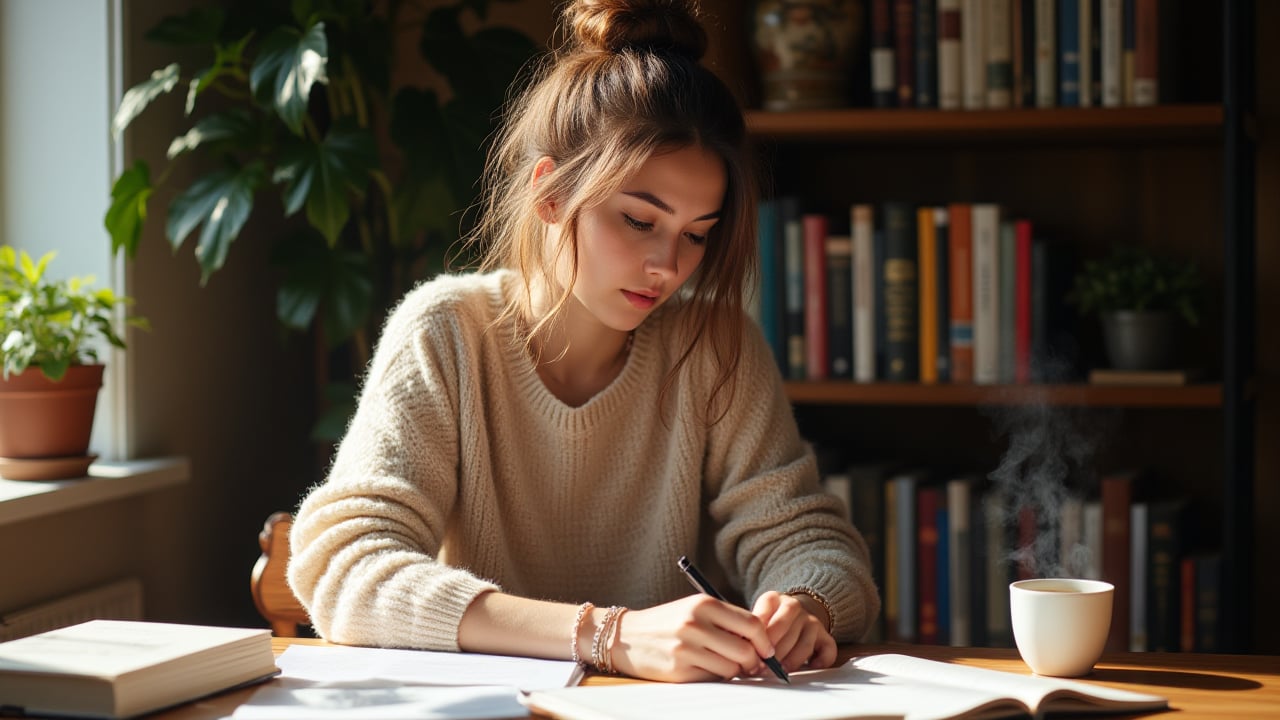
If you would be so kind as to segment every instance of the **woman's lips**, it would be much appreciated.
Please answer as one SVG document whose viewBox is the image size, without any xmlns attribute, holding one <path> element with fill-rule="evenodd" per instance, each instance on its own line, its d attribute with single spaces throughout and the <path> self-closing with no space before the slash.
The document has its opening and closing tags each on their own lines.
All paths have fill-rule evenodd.
<svg viewBox="0 0 1280 720">
<path fill-rule="evenodd" d="M 635 307 L 639 309 L 646 310 L 651 308 L 656 304 L 658 297 L 655 295 L 644 294 L 626 290 L 621 291 L 628 301 Z"/>
</svg>

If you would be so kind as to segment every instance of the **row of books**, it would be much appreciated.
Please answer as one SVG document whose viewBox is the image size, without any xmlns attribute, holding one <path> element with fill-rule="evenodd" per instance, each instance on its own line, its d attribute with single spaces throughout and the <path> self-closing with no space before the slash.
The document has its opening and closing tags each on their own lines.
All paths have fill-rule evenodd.
<svg viewBox="0 0 1280 720">
<path fill-rule="evenodd" d="M 1012 646 L 1008 585 L 1012 581 L 1034 577 L 1076 577 L 1106 580 L 1116 586 L 1109 648 L 1118 650 L 1218 652 L 1221 553 L 1196 551 L 1185 498 L 1147 499 L 1135 493 L 1137 474 L 1119 473 L 1103 477 L 1096 497 L 1067 495 L 1053 508 L 1021 497 L 972 475 L 942 477 L 927 470 L 895 467 L 892 463 L 860 463 L 824 473 L 826 490 L 843 499 L 853 522 L 867 541 L 882 599 L 882 618 L 871 639 L 962 646 Z"/>
<path fill-rule="evenodd" d="M 848 236 L 830 233 L 831 222 L 825 214 L 802 212 L 797 197 L 763 201 L 760 210 L 761 285 L 754 311 L 784 375 L 788 379 L 1003 384 L 1069 380 L 1079 375 L 1073 313 L 1066 300 L 1072 273 L 1072 257 L 1066 247 L 1034 236 L 1032 220 L 1012 217 L 996 202 L 917 206 L 901 202 L 851 205 Z"/>
<path fill-rule="evenodd" d="M 1159 0 L 870 0 L 871 89 L 873 106 L 978 110 L 1020 107 L 1116 107 L 1124 105 L 1155 105 L 1159 99 Z"/>
</svg>

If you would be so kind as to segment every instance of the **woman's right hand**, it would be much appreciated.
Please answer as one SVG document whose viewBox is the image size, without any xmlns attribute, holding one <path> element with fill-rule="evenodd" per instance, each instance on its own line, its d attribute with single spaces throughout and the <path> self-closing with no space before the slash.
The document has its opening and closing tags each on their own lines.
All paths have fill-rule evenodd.
<svg viewBox="0 0 1280 720">
<path fill-rule="evenodd" d="M 766 670 L 762 658 L 773 656 L 774 650 L 762 621 L 747 610 L 702 594 L 697 594 L 647 609 L 628 611 L 620 617 L 618 634 L 612 647 L 612 660 L 615 670 L 634 677 L 667 682 L 688 682 L 726 679 L 741 675 L 754 675 Z"/>
</svg>

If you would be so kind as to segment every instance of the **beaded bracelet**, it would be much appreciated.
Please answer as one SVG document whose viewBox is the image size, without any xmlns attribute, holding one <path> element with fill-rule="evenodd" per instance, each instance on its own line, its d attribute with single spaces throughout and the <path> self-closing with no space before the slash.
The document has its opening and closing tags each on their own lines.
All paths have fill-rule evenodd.
<svg viewBox="0 0 1280 720">
<path fill-rule="evenodd" d="M 833 633 L 836 623 L 836 617 L 832 608 L 825 598 L 812 588 L 807 586 L 798 586 L 786 590 L 785 594 L 792 595 L 801 594 L 806 595 L 811 598 L 821 606 L 826 612 L 828 616 L 827 633 Z"/>
<path fill-rule="evenodd" d="M 571 658 L 574 663 L 578 664 L 582 664 L 578 650 L 578 643 L 579 635 L 584 618 L 595 606 L 590 602 L 584 602 L 579 606 L 572 627 L 571 636 Z"/>
<path fill-rule="evenodd" d="M 609 607 L 593 637 L 591 663 L 596 669 L 606 673 L 612 673 L 611 653 L 609 647 L 609 643 L 612 638 L 613 628 L 617 619 L 626 608 L 614 605 Z"/>
</svg>

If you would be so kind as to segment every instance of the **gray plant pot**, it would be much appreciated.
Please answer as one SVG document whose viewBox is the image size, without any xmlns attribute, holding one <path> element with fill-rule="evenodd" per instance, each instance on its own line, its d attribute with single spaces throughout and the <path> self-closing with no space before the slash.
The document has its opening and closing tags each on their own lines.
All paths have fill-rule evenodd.
<svg viewBox="0 0 1280 720">
<path fill-rule="evenodd" d="M 1180 328 L 1177 317 L 1170 311 L 1113 311 L 1102 314 L 1102 319 L 1105 348 L 1112 367 L 1121 370 L 1164 370 L 1176 367 L 1178 360 L 1178 343 Z"/>
</svg>

